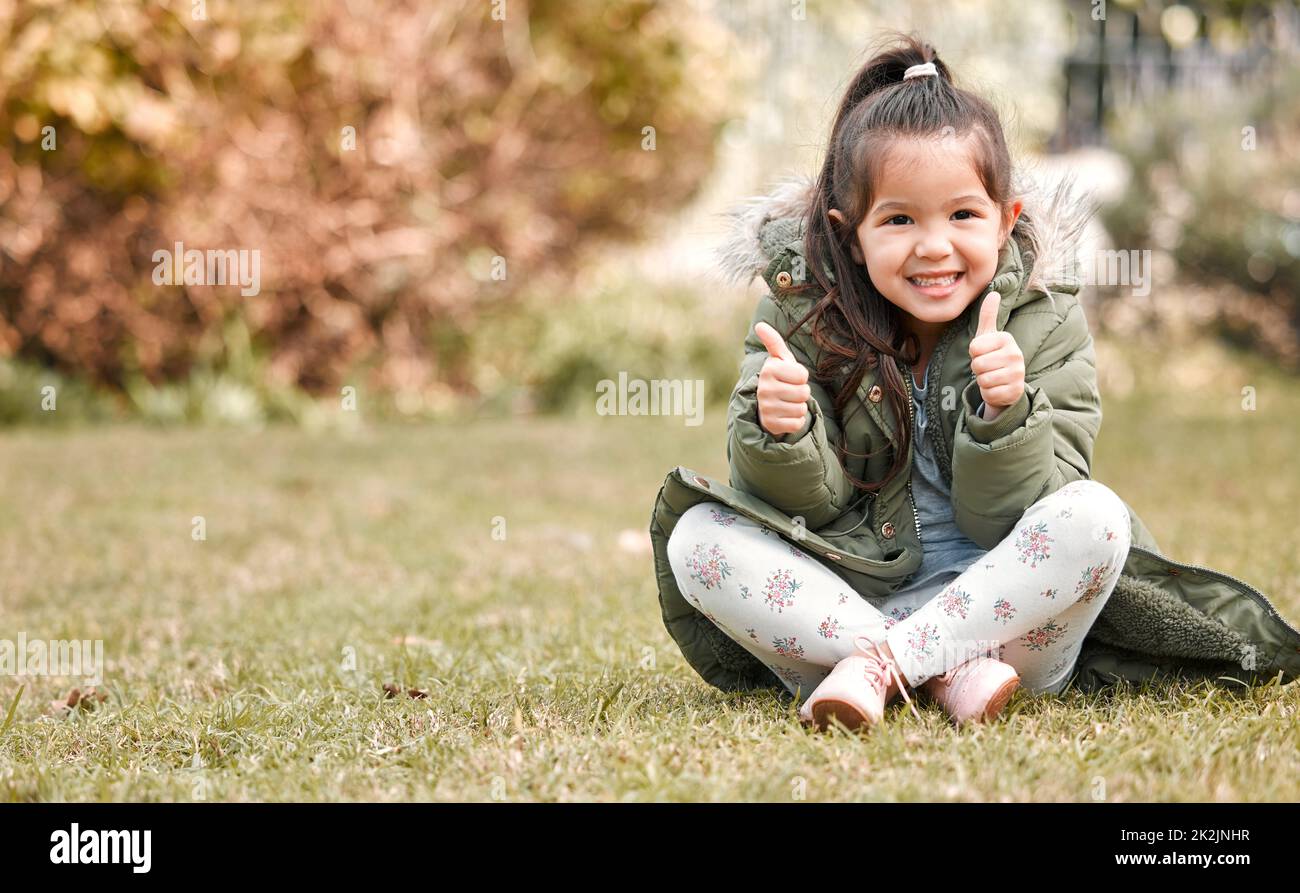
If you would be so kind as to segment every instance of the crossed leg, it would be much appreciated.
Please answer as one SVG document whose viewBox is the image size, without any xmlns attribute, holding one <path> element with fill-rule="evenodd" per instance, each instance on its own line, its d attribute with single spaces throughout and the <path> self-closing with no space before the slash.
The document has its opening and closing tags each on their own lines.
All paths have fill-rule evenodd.
<svg viewBox="0 0 1300 893">
<path fill-rule="evenodd" d="M 806 697 L 840 660 L 854 652 L 852 641 L 857 634 L 889 646 L 911 688 L 981 653 L 991 653 L 1018 669 L 1023 687 L 1032 693 L 1057 692 L 1068 676 L 1087 633 L 1113 588 L 1128 551 L 1130 532 L 1127 512 L 1117 495 L 1098 482 L 1087 480 L 1072 483 L 1030 506 L 1007 537 L 958 577 L 941 577 L 923 587 L 897 592 L 876 606 L 855 593 L 841 577 L 780 535 L 712 501 L 693 506 L 679 520 L 668 543 L 669 560 L 680 591 L 712 622 L 767 665 L 796 696 Z"/>
</svg>

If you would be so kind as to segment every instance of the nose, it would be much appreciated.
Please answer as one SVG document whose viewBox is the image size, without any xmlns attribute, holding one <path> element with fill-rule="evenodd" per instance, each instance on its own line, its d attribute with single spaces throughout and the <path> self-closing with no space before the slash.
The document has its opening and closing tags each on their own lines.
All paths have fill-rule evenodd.
<svg viewBox="0 0 1300 893">
<path fill-rule="evenodd" d="M 930 260 L 940 259 L 946 257 L 952 253 L 952 244 L 943 227 L 937 228 L 928 228 L 923 231 L 915 248 L 916 257 Z"/>
</svg>

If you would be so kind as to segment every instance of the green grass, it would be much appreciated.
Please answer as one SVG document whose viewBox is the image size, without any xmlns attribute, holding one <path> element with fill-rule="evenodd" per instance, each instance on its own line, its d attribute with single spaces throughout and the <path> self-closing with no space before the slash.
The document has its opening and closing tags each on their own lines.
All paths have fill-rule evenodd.
<svg viewBox="0 0 1300 893">
<path fill-rule="evenodd" d="M 366 800 L 1091 800 L 1300 800 L 1300 685 L 1259 687 L 1241 698 L 1205 685 L 1037 698 L 1018 694 L 999 724 L 957 731 L 934 706 L 918 721 L 897 705 L 868 736 L 809 733 L 775 695 L 733 695 L 709 688 L 691 671 L 661 625 L 649 554 L 622 546 L 621 531 L 643 534 L 662 475 L 677 462 L 725 476 L 722 407 L 695 429 L 674 418 L 508 419 L 315 435 L 289 429 L 164 431 L 142 427 L 18 429 L 0 439 L 6 482 L 0 514 L 0 637 L 104 639 L 107 701 L 63 717 L 50 709 L 78 680 L 0 677 L 0 727 L 20 685 L 26 685 L 10 724 L 0 732 L 0 800 Z M 1094 474 L 1135 506 L 1169 555 L 1222 569 L 1257 584 L 1293 620 L 1300 617 L 1295 531 L 1300 482 L 1293 455 L 1300 386 L 1257 369 L 1259 410 L 1237 410 L 1241 382 L 1230 375 L 1170 399 L 1108 399 Z M 387 681 L 428 691 L 428 698 L 384 698 Z M 190 538 L 195 515 L 206 518 L 207 541 Z M 493 539 L 493 517 L 505 518 L 505 540 Z"/>
</svg>

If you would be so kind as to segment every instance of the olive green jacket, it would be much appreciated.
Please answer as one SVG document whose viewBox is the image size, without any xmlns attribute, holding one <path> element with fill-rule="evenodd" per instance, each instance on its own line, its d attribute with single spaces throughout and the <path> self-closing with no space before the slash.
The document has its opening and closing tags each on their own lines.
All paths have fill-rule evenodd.
<svg viewBox="0 0 1300 893">
<path fill-rule="evenodd" d="M 874 494 L 854 489 L 832 444 L 842 435 L 829 390 L 811 380 L 810 422 L 797 434 L 773 436 L 759 426 L 756 403 L 757 375 L 767 355 L 752 326 L 762 319 L 784 335 L 824 292 L 820 288 L 796 289 L 806 276 L 801 218 L 810 183 L 798 179 L 733 211 L 734 230 L 721 252 L 721 271 L 733 283 L 761 275 L 771 290 L 758 301 L 729 408 L 726 450 L 731 474 L 727 483 L 680 466 L 669 473 L 656 499 L 650 526 L 661 611 L 667 629 L 692 667 L 710 684 L 726 690 L 785 687 L 767 667 L 698 612 L 680 593 L 667 558 L 667 540 L 682 512 L 703 500 L 717 501 L 783 535 L 837 573 L 864 599 L 877 602 L 901 587 L 922 563 L 921 532 L 907 472 Z M 1042 235 L 1038 257 L 1023 249 L 1020 223 L 1000 253 L 996 275 L 964 313 L 948 325 L 929 361 L 926 434 L 951 490 L 956 524 L 972 541 L 989 550 L 1009 534 L 1027 507 L 1071 481 L 1090 478 L 1093 449 L 1102 418 L 1093 345 L 1069 254 L 1090 213 L 1063 182 L 1050 191 L 1030 191 L 1022 219 L 1038 221 Z M 1164 557 L 1151 533 L 1130 507 L 1132 545 L 1119 580 L 1083 644 L 1072 684 L 1091 691 L 1123 679 L 1138 682 L 1163 676 L 1214 679 L 1227 676 L 1253 685 L 1283 673 L 1283 683 L 1300 675 L 1300 635 L 1257 588 L 1220 572 Z M 970 367 L 968 346 L 977 329 L 979 305 L 991 290 L 1001 294 L 997 328 L 1011 333 L 1025 356 L 1025 390 L 1019 401 L 989 422 L 976 414 L 982 400 Z M 848 470 L 860 480 L 881 480 L 894 457 L 882 444 L 900 447 L 900 424 L 914 426 L 912 401 L 901 421 L 892 413 L 878 368 L 867 370 L 856 393 L 863 408 L 846 414 L 845 444 L 851 453 L 877 455 L 848 459 Z M 798 361 L 812 371 L 820 356 L 807 323 L 786 340 Z M 910 368 L 896 366 L 910 385 Z"/>
</svg>

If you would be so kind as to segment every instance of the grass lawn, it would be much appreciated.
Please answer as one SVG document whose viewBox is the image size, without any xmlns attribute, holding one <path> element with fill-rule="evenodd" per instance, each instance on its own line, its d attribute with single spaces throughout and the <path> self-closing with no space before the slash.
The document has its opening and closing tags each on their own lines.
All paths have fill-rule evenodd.
<svg viewBox="0 0 1300 893">
<path fill-rule="evenodd" d="M 78 679 L 0 677 L 0 723 L 25 684 L 0 741 L 0 800 L 779 800 L 1300 800 L 1300 685 L 1258 687 L 1242 698 L 1205 686 L 1034 699 L 1018 693 L 999 724 L 957 731 L 934 706 L 918 721 L 896 704 L 883 725 L 864 737 L 806 732 L 775 695 L 728 695 L 705 685 L 686 664 L 661 624 L 644 530 L 664 472 L 677 463 L 725 476 L 722 407 L 693 429 L 677 418 L 509 419 L 316 435 L 293 430 L 17 429 L 0 436 L 5 485 L 0 503 L 0 638 L 103 639 L 107 669 L 94 709 L 55 710 Z M 1300 385 L 1259 372 L 1257 411 L 1240 411 L 1240 380 L 1218 380 L 1169 400 L 1150 393 L 1107 402 L 1094 473 L 1135 507 L 1171 557 L 1215 567 L 1256 584 L 1292 622 L 1300 621 L 1300 567 L 1295 540 L 1300 481 L 1294 454 Z M 191 538 L 193 516 L 206 521 L 206 540 Z M 385 698 L 384 683 L 397 683 L 403 694 Z"/>
</svg>

